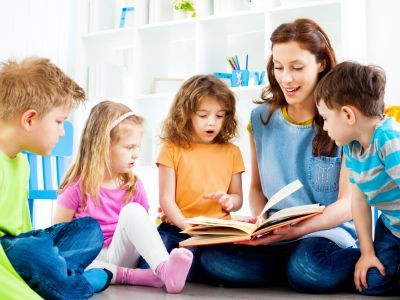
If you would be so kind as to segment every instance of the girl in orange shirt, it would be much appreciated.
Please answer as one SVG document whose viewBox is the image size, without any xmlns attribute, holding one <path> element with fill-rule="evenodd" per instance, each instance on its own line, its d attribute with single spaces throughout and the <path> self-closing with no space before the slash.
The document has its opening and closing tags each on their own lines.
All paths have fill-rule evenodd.
<svg viewBox="0 0 400 300">
<path fill-rule="evenodd" d="M 160 205 L 163 211 L 162 222 L 158 228 L 159 232 L 168 251 L 178 247 L 180 241 L 184 240 L 190 236 L 179 232 L 188 227 L 184 219 L 202 215 L 207 217 L 224 218 L 229 218 L 231 211 L 239 210 L 242 205 L 242 183 L 241 174 L 244 170 L 244 165 L 240 149 L 230 142 L 237 134 L 236 101 L 232 91 L 222 81 L 211 75 L 198 75 L 190 78 L 182 86 L 176 96 L 168 115 L 163 124 L 161 137 L 163 144 L 158 158 L 156 162 L 159 169 L 159 187 Z M 199 258 L 199 249 L 192 249 L 195 257 L 188 279 L 195 280 L 196 266 L 195 260 Z"/>
</svg>

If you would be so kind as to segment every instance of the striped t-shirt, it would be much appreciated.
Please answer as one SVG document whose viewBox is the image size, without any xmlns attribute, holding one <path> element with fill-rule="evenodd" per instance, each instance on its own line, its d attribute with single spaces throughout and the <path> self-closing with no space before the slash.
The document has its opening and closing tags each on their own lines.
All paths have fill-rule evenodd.
<svg viewBox="0 0 400 300">
<path fill-rule="evenodd" d="M 382 219 L 387 228 L 396 236 L 400 238 L 400 124 L 391 118 L 384 117 L 381 122 L 377 125 L 372 137 L 369 148 L 363 151 L 359 142 L 355 141 L 344 147 L 346 158 L 346 167 L 349 169 L 350 181 L 358 186 L 365 196 L 368 204 L 378 209 L 382 212 Z"/>
</svg>

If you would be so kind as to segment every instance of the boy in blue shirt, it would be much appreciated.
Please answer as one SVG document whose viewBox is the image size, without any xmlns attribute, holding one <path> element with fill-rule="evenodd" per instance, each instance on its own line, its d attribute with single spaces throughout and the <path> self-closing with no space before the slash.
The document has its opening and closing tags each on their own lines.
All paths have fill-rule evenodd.
<svg viewBox="0 0 400 300">
<path fill-rule="evenodd" d="M 20 152 L 27 151 L 41 155 L 49 155 L 59 138 L 64 135 L 63 123 L 74 105 L 86 100 L 85 91 L 46 58 L 27 58 L 20 62 L 10 60 L 0 65 L 0 236 L 1 254 L 6 257 L 20 277 L 9 277 L 10 280 L 20 279 L 21 290 L 25 288 L 24 281 L 38 294 L 45 299 L 85 299 L 108 286 L 112 275 L 109 271 L 102 269 L 84 270 L 98 254 L 102 247 L 103 238 L 99 225 L 94 219 L 88 218 L 79 219 L 72 222 L 59 224 L 43 230 L 32 230 L 27 199 L 29 178 L 29 166 L 26 156 Z M 0 288 L 0 298 L 8 297 L 8 292 Z M 14 297 L 22 294 L 15 292 Z M 15 281 L 10 286 L 16 287 Z M 1 277 L 11 275 L 1 274 Z"/>
<path fill-rule="evenodd" d="M 355 267 L 354 280 L 357 290 L 366 295 L 378 295 L 399 294 L 400 264 L 400 126 L 394 119 L 384 116 L 384 95 L 386 78 L 383 70 L 375 66 L 366 66 L 353 62 L 343 62 L 330 71 L 319 83 L 314 93 L 318 110 L 324 120 L 324 129 L 338 146 L 343 146 L 346 158 L 346 164 L 353 190 L 352 203 L 352 212 L 360 245 L 361 255 Z M 370 205 L 380 210 L 381 214 L 375 226 L 375 237 L 373 243 L 371 231 L 371 212 Z"/>
</svg>

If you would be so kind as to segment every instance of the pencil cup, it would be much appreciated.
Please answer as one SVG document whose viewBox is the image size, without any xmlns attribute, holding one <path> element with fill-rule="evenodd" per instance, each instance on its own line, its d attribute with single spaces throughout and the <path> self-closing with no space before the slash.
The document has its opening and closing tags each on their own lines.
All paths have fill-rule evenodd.
<svg viewBox="0 0 400 300">
<path fill-rule="evenodd" d="M 250 71 L 249 79 L 250 77 L 248 85 L 252 86 L 255 85 L 262 85 L 264 83 L 265 71 L 260 72 L 256 71 L 252 71 L 251 73 Z"/>
<path fill-rule="evenodd" d="M 231 86 L 233 87 L 244 86 L 248 86 L 249 78 L 249 73 L 251 73 L 247 70 L 234 70 L 232 71 L 231 82 Z"/>
</svg>

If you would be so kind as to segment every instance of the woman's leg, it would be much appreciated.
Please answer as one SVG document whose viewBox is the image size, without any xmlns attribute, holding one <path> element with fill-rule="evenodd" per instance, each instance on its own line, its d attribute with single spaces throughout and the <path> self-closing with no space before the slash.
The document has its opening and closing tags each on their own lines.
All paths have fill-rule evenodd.
<svg viewBox="0 0 400 300">
<path fill-rule="evenodd" d="M 362 294 L 374 296 L 385 295 L 400 295 L 400 238 L 394 236 L 384 224 L 380 216 L 376 224 L 374 244 L 375 254 L 384 266 L 385 268 L 386 275 L 382 276 L 376 268 L 372 268 L 368 270 L 367 277 L 368 288 L 363 289 Z"/>
<path fill-rule="evenodd" d="M 205 277 L 209 279 L 210 283 L 218 285 L 220 284 L 234 287 L 283 285 L 287 284 L 286 277 L 286 263 L 294 243 L 281 246 L 257 246 L 235 245 L 225 245 L 204 247 L 200 260 L 204 271 Z"/>
<path fill-rule="evenodd" d="M 341 248 L 335 243 L 328 239 L 317 237 L 301 239 L 290 256 L 287 272 L 289 284 L 298 291 L 308 293 L 329 293 L 347 290 L 354 290 L 353 277 L 355 265 L 360 256 L 360 251 L 356 248 Z"/>
</svg>

